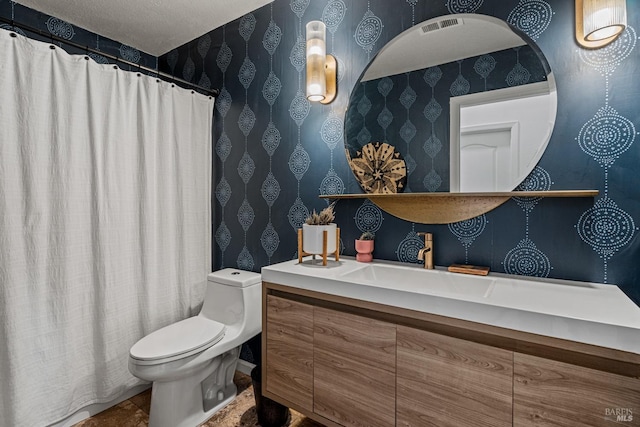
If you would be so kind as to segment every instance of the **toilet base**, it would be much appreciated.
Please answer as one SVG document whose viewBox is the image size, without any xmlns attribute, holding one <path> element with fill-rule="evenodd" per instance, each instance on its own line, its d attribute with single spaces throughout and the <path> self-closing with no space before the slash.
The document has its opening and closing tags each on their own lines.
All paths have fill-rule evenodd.
<svg viewBox="0 0 640 427">
<path fill-rule="evenodd" d="M 153 408 L 153 402 L 150 416 L 149 417 L 149 427 L 195 427 L 202 424 L 235 399 L 238 390 L 233 385 L 233 391 L 229 394 L 221 401 L 216 405 L 206 411 L 203 410 L 202 406 L 197 410 L 188 414 L 185 418 L 178 420 L 179 416 L 174 405 L 168 405 L 158 408 Z M 155 383 L 152 393 L 156 391 Z"/>
<path fill-rule="evenodd" d="M 233 378 L 239 355 L 239 346 L 214 359 L 208 368 L 187 377 L 174 381 L 153 381 L 149 423 L 149 427 L 195 427 L 204 422 L 232 401 L 237 396 L 237 388 L 233 382 Z"/>
</svg>

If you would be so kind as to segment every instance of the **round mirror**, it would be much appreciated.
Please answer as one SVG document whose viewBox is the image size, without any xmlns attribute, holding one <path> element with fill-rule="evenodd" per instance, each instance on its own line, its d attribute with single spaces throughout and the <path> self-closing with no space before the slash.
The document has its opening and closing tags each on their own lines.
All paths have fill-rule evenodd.
<svg viewBox="0 0 640 427">
<path fill-rule="evenodd" d="M 544 152 L 555 124 L 557 101 L 555 82 L 548 64 L 538 47 L 525 35 L 502 20 L 489 16 L 473 14 L 456 14 L 431 19 L 406 30 L 387 44 L 368 65 L 352 93 L 345 119 L 345 147 L 350 166 L 362 188 L 368 193 L 449 191 L 454 192 L 483 192 L 512 191 L 534 168 Z"/>
</svg>

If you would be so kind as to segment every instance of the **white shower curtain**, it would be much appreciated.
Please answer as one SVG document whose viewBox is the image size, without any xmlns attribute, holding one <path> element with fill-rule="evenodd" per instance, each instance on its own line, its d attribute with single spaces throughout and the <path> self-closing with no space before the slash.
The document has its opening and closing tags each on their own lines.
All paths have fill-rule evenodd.
<svg viewBox="0 0 640 427">
<path fill-rule="evenodd" d="M 100 65 L 81 56 L 70 56 L 61 49 L 0 30 L 0 427 L 43 426 L 59 420 L 87 404 L 111 400 L 138 382 L 127 370 L 129 347 L 148 332 L 191 315 L 201 300 L 211 264 L 210 200 L 212 99 L 139 74 L 115 69 L 112 65 Z"/>
</svg>

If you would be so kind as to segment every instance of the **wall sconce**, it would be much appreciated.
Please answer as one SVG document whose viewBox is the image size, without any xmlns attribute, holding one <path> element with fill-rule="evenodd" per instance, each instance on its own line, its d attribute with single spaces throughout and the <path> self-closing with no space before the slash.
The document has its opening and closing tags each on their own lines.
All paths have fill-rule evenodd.
<svg viewBox="0 0 640 427">
<path fill-rule="evenodd" d="M 333 101 L 336 95 L 337 83 L 337 63 L 335 57 L 326 54 L 326 25 L 321 21 L 309 21 L 306 26 L 306 96 L 309 101 L 318 101 L 323 104 L 327 104 Z"/>
<path fill-rule="evenodd" d="M 626 0 L 576 0 L 576 39 L 579 44 L 584 47 L 593 49 L 603 47 L 614 41 L 625 29 L 627 25 Z"/>
</svg>

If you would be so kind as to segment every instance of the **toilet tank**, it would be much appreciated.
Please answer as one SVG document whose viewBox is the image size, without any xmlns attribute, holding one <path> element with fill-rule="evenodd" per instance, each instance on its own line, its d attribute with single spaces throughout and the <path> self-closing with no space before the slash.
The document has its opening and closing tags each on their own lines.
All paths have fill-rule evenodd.
<svg viewBox="0 0 640 427">
<path fill-rule="evenodd" d="M 256 329 L 255 334 L 261 330 L 261 277 L 259 273 L 227 268 L 209 274 L 207 284 L 204 301 L 200 314 L 201 315 L 229 326 L 242 322 L 248 323 L 246 327 Z"/>
</svg>

